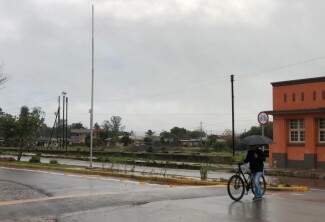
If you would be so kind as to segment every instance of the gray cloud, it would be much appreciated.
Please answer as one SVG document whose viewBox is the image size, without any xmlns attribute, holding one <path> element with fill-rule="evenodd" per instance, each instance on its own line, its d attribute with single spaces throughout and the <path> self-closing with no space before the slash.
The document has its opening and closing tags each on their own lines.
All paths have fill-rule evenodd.
<svg viewBox="0 0 325 222">
<path fill-rule="evenodd" d="M 159 131 L 177 125 L 195 129 L 202 120 L 206 129 L 219 132 L 231 127 L 231 115 L 229 74 L 236 74 L 236 123 L 238 132 L 256 123 L 256 116 L 259 111 L 272 109 L 272 92 L 269 82 L 323 75 L 325 59 L 311 59 L 325 56 L 324 31 L 324 1 L 257 0 L 243 1 L 190 0 L 162 1 L 136 0 L 96 0 L 96 61 L 95 120 L 100 123 L 114 114 L 121 115 L 127 128 L 142 131 L 149 128 Z M 63 89 L 68 92 L 71 102 L 71 121 L 81 121 L 88 125 L 90 97 L 90 1 L 82 0 L 10 0 L 0 0 L 0 59 L 5 65 L 5 71 L 9 74 L 10 80 L 0 95 L 1 107 L 7 112 L 17 112 L 22 104 L 42 106 L 47 113 L 47 122 L 52 123 L 56 104 L 56 97 Z"/>
</svg>

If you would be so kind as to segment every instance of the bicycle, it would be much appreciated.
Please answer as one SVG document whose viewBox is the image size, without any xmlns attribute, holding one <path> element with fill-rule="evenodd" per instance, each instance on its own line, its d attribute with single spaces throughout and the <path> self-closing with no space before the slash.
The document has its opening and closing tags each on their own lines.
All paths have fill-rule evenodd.
<svg viewBox="0 0 325 222">
<path fill-rule="evenodd" d="M 230 198 L 236 201 L 238 201 L 242 199 L 246 190 L 246 194 L 248 194 L 249 190 L 251 189 L 254 195 L 255 193 L 255 185 L 253 179 L 254 179 L 251 173 L 249 172 L 244 172 L 241 168 L 242 164 L 238 164 L 238 170 L 235 174 L 235 175 L 231 176 L 228 182 L 227 188 L 228 194 Z M 265 193 L 266 189 L 266 182 L 264 176 L 262 176 L 259 183 L 260 183 L 262 197 Z"/>
</svg>

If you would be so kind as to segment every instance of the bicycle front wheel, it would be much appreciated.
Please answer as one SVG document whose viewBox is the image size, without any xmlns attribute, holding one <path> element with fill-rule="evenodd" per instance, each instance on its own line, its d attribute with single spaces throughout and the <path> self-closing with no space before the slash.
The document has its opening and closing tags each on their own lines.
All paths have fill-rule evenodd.
<svg viewBox="0 0 325 222">
<path fill-rule="evenodd" d="M 237 201 L 241 200 L 245 192 L 245 187 L 243 179 L 238 175 L 233 175 L 229 180 L 228 182 L 227 189 L 229 195 L 233 200 Z"/>
</svg>

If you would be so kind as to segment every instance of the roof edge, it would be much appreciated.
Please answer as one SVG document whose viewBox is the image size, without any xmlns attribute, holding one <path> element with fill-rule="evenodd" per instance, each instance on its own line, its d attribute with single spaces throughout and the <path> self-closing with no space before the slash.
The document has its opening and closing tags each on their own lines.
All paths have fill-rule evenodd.
<svg viewBox="0 0 325 222">
<path fill-rule="evenodd" d="M 316 77 L 310 78 L 300 79 L 284 81 L 276 82 L 272 82 L 271 84 L 273 87 L 289 85 L 293 85 L 309 83 L 321 82 L 325 82 L 325 76 L 319 76 L 321 77 Z"/>
<path fill-rule="evenodd" d="M 266 114 L 271 115 L 275 115 L 292 114 L 300 114 L 317 113 L 325 113 L 325 107 L 319 107 L 321 108 L 309 109 L 301 109 L 285 110 L 274 110 L 264 111 Z"/>
</svg>

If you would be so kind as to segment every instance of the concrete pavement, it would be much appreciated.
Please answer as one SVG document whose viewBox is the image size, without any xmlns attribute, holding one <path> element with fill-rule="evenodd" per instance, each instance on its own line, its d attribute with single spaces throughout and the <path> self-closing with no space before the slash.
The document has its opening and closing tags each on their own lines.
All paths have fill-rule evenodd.
<svg viewBox="0 0 325 222">
<path fill-rule="evenodd" d="M 152 221 L 166 221 L 170 222 L 177 221 L 278 221 L 323 221 L 325 214 L 324 210 L 325 202 L 325 191 L 319 190 L 313 190 L 307 193 L 272 193 L 267 195 L 263 201 L 251 202 L 252 196 L 245 196 L 242 202 L 233 203 L 227 195 L 225 188 L 203 187 L 174 187 L 146 184 L 123 180 L 119 180 L 107 178 L 72 175 L 26 170 L 16 170 L 0 168 L 0 182 L 7 183 L 6 190 L 6 198 L 3 198 L 3 186 L 0 187 L 0 221 L 105 221 L 137 221 L 141 222 Z M 17 185 L 20 189 L 21 195 L 15 196 Z M 24 197 L 24 191 L 29 194 Z"/>
<path fill-rule="evenodd" d="M 95 217 L 97 222 L 106 221 L 109 217 L 109 221 L 140 222 L 145 222 L 154 221 L 159 222 L 182 221 L 191 222 L 204 221 L 209 222 L 216 221 L 261 222 L 265 221 L 274 222 L 287 222 L 324 221 L 324 202 L 320 202 L 316 200 L 310 201 L 309 196 L 313 196 L 317 193 L 311 192 L 310 194 L 304 195 L 298 201 L 293 194 L 269 195 L 263 200 L 254 202 L 249 198 L 246 197 L 242 202 L 233 202 L 226 196 L 217 196 L 177 200 L 172 201 L 168 200 L 157 202 L 153 202 L 138 206 L 124 206 L 100 209 L 93 211 L 84 212 L 80 214 L 69 214 L 59 217 L 59 221 L 90 221 Z"/>
</svg>

